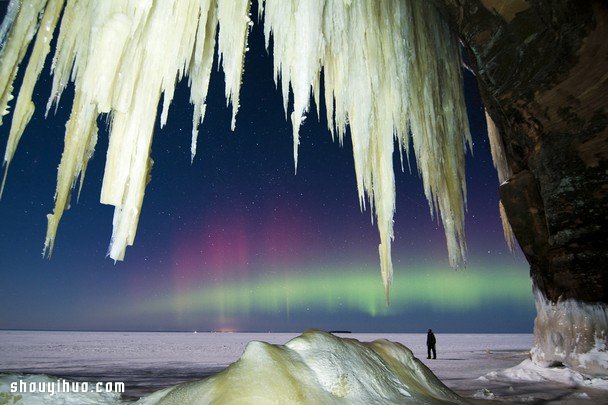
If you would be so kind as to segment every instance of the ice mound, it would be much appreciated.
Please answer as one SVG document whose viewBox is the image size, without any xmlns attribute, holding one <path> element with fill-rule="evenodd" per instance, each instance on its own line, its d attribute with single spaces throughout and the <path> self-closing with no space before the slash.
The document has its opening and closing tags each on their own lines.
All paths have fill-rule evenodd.
<svg viewBox="0 0 608 405">
<path fill-rule="evenodd" d="M 275 345 L 254 341 L 249 343 L 240 359 L 220 373 L 205 380 L 178 385 L 155 393 L 142 400 L 142 404 L 228 403 L 249 404 L 273 403 L 290 404 L 317 404 L 340 403 L 348 404 L 403 403 L 429 404 L 438 403 L 462 403 L 466 402 L 442 383 L 436 376 L 403 345 L 385 340 L 381 340 L 365 343 L 352 339 L 340 338 L 328 333 L 317 331 L 308 331 L 283 345 Z"/>
</svg>

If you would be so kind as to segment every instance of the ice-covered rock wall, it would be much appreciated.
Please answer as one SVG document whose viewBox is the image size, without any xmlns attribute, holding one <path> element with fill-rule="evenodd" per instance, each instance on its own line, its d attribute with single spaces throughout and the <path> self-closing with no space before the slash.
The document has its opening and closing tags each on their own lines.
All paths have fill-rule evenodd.
<svg viewBox="0 0 608 405">
<path fill-rule="evenodd" d="M 579 368 L 580 356 L 596 347 L 599 353 L 608 344 L 606 318 L 608 299 L 608 250 L 605 245 L 608 238 L 608 77 L 608 9 L 605 1 L 495 0 L 433 0 L 458 32 L 468 53 L 486 109 L 497 129 L 504 153 L 504 160 L 498 155 L 501 202 L 514 234 L 530 265 L 533 283 L 538 292 L 535 360 L 560 361 L 568 366 Z M 608 375 L 608 367 L 605 361 L 585 363 L 599 368 L 594 373 Z"/>
<path fill-rule="evenodd" d="M 255 341 L 249 343 L 240 359 L 218 374 L 201 381 L 186 383 L 157 392 L 142 400 L 144 404 L 228 403 L 251 404 L 279 403 L 284 404 L 399 404 L 410 403 L 414 404 L 467 403 L 448 388 L 419 360 L 403 345 L 385 340 L 364 343 L 353 339 L 343 339 L 327 333 L 316 331 L 309 331 L 281 346 Z"/>
</svg>

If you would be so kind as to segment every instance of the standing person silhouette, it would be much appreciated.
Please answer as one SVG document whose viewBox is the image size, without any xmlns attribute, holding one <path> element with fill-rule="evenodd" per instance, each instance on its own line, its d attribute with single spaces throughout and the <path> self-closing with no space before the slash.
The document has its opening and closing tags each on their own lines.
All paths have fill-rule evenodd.
<svg viewBox="0 0 608 405">
<path fill-rule="evenodd" d="M 435 347 L 436 343 L 436 339 L 431 329 L 429 329 L 427 335 L 427 350 L 428 354 L 427 359 L 431 359 L 431 350 L 433 355 L 432 359 L 436 359 L 436 349 Z"/>
</svg>

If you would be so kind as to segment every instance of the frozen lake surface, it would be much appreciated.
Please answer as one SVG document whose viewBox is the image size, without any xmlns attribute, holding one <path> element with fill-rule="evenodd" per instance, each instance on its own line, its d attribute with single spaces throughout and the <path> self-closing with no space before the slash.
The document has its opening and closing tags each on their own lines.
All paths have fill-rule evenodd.
<svg viewBox="0 0 608 405">
<path fill-rule="evenodd" d="M 60 332 L 0 331 L 0 370 L 5 380 L 13 374 L 43 374 L 80 381 L 98 382 L 121 381 L 126 385 L 125 398 L 136 399 L 156 390 L 183 382 L 200 379 L 219 371 L 238 359 L 249 341 L 258 340 L 281 345 L 299 334 L 293 333 L 174 333 L 152 332 Z M 543 381 L 512 381 L 507 378 L 480 378 L 492 372 L 516 366 L 527 358 L 534 339 L 531 334 L 448 334 L 436 333 L 438 360 L 426 360 L 426 334 L 339 334 L 339 336 L 368 341 L 382 338 L 401 343 L 409 348 L 450 388 L 473 401 L 485 402 L 482 398 L 513 402 L 588 403 L 608 403 L 608 392 L 591 388 L 583 388 Z"/>
</svg>

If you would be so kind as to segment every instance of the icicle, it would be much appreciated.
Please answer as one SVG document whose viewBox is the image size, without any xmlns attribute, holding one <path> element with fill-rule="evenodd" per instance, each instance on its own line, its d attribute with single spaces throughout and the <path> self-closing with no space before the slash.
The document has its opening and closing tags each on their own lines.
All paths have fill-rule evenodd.
<svg viewBox="0 0 608 405">
<path fill-rule="evenodd" d="M 485 110 L 488 138 L 489 140 L 493 164 L 497 171 L 499 182 L 501 184 L 509 179 L 512 175 L 512 171 L 508 165 L 506 156 L 501 136 L 494 122 L 486 110 Z"/>
<path fill-rule="evenodd" d="M 486 110 L 485 109 L 485 114 L 487 126 L 487 130 L 490 146 L 493 164 L 497 171 L 499 182 L 501 184 L 508 180 L 512 175 L 512 171 L 508 165 L 502 139 L 498 130 L 494 122 Z M 505 240 L 510 251 L 513 252 L 516 245 L 516 241 L 514 233 L 510 224 L 505 210 L 501 200 L 499 203 L 499 211 Z"/>
<path fill-rule="evenodd" d="M 231 129 L 234 130 L 236 123 L 236 116 L 239 106 L 239 96 L 244 62 L 244 58 L 247 46 L 247 39 L 251 21 L 249 14 L 250 4 L 249 0 L 238 0 L 224 1 L 220 0 L 217 4 L 217 13 L 219 25 L 218 44 L 218 49 L 219 59 L 222 65 L 225 76 L 225 95 L 227 103 L 232 103 L 232 114 Z"/>
<path fill-rule="evenodd" d="M 150 151 L 156 114 L 156 109 L 162 93 L 166 89 L 164 104 L 167 108 L 171 101 L 175 79 L 178 72 L 188 64 L 192 51 L 186 53 L 181 47 L 184 42 L 193 45 L 200 10 L 192 11 L 198 2 L 192 1 L 154 3 L 146 16 L 145 23 L 140 30 L 135 31 L 131 40 L 126 43 L 125 56 L 123 66 L 118 71 L 124 75 L 122 89 L 130 95 L 118 95 L 119 99 L 131 100 L 123 103 L 124 107 L 114 112 L 111 125 L 110 138 L 102 187 L 101 202 L 115 206 L 112 235 L 108 255 L 115 260 L 122 260 L 127 246 L 133 245 L 145 190 L 151 166 Z M 161 124 L 166 116 L 161 117 Z M 164 107 L 164 115 L 168 111 Z"/>
<path fill-rule="evenodd" d="M 0 125 L 2 125 L 2 117 L 9 113 L 8 102 L 13 99 L 13 82 L 17 74 L 18 68 L 37 29 L 39 16 L 46 4 L 46 0 L 33 0 L 18 8 L 18 13 L 14 24 L 10 19 L 14 14 L 14 7 L 7 16 L 7 19 L 3 22 L 2 27 L 12 26 L 10 32 L 1 52 L 0 57 Z"/>
<path fill-rule="evenodd" d="M 309 108 L 311 93 L 311 87 L 318 83 L 324 49 L 323 42 L 323 16 L 324 0 L 298 1 L 278 1 L 266 0 L 267 5 L 265 9 L 265 22 L 266 46 L 269 46 L 269 37 L 272 33 L 274 37 L 274 76 L 276 85 L 281 79 L 282 88 L 283 104 L 286 116 L 289 97 L 289 85 L 291 85 L 294 97 L 291 119 L 293 130 L 293 153 L 295 170 L 297 171 L 299 138 L 299 129 Z M 263 0 L 260 8 L 264 8 Z"/>
<path fill-rule="evenodd" d="M 516 239 L 513 231 L 508 219 L 505 209 L 501 201 L 499 201 L 499 213 L 503 230 L 504 237 L 510 252 L 513 252 L 516 245 Z"/>
<path fill-rule="evenodd" d="M 5 43 L 7 33 L 8 33 L 18 13 L 21 6 L 21 0 L 10 0 L 5 17 L 0 25 L 0 51 L 1 53 Z"/>
<path fill-rule="evenodd" d="M 93 22 L 93 8 L 97 2 L 88 2 L 73 0 L 68 0 L 63 15 L 54 56 L 51 68 L 53 75 L 53 80 L 51 94 L 47 103 L 46 110 L 47 115 L 52 104 L 58 105 L 62 93 L 70 80 L 70 74 L 73 81 L 78 73 L 83 70 L 86 65 L 86 56 L 88 55 L 89 37 Z"/>
<path fill-rule="evenodd" d="M 412 72 L 409 86 L 413 88 L 409 93 L 411 110 L 411 129 L 413 136 L 413 144 L 419 170 L 422 176 L 426 195 L 430 203 L 431 213 L 439 210 L 446 235 L 450 264 L 454 266 L 464 263 L 466 252 L 464 237 L 464 214 L 466 203 L 464 164 L 465 143 L 471 144 L 462 88 L 462 76 L 458 43 L 446 23 L 442 21 L 434 7 L 424 2 L 414 2 L 404 3 L 412 7 L 413 20 L 407 26 L 412 32 L 406 36 L 406 41 L 413 41 L 407 46 L 413 53 L 409 59 Z"/>
<path fill-rule="evenodd" d="M 64 0 L 49 0 L 44 12 L 36 38 L 35 44 L 29 60 L 17 100 L 5 152 L 3 164 L 5 167 L 5 172 L 0 190 L 0 197 L 2 194 L 9 167 L 21 137 L 35 110 L 35 106 L 32 100 L 32 94 L 37 80 L 44 65 L 47 56 L 50 51 L 50 43 L 52 39 L 56 24 L 64 4 Z"/>
<path fill-rule="evenodd" d="M 69 205 L 71 191 L 74 187 L 79 175 L 83 178 L 85 169 L 88 161 L 92 155 L 97 139 L 97 131 L 95 106 L 84 100 L 81 91 L 77 91 L 70 118 L 66 126 L 65 145 L 58 171 L 57 182 L 57 187 L 55 195 L 55 206 L 52 214 L 47 215 L 48 222 L 43 255 L 48 257 L 52 255 L 57 228 L 64 211 Z"/>
<path fill-rule="evenodd" d="M 215 29 L 217 25 L 217 13 L 215 0 L 202 0 L 200 14 L 193 58 L 191 62 L 190 73 L 190 86 L 191 88 L 190 101 L 194 106 L 192 135 L 191 148 L 191 163 L 196 155 L 196 147 L 198 135 L 198 127 L 202 122 L 204 118 L 206 107 L 205 103 L 208 90 L 215 47 Z"/>
<path fill-rule="evenodd" d="M 348 124 L 351 132 L 356 179 L 362 210 L 368 200 L 377 220 L 381 243 L 379 249 L 382 276 L 387 294 L 392 278 L 391 249 L 395 203 L 395 189 L 392 157 L 395 137 L 401 149 L 408 153 L 410 126 L 413 137 L 414 150 L 432 212 L 439 211 L 445 229 L 451 265 L 456 266 L 463 264 L 466 252 L 464 237 L 464 211 L 465 191 L 464 160 L 465 142 L 470 140 L 462 90 L 459 49 L 456 39 L 433 7 L 422 2 L 383 1 L 336 2 L 320 0 L 311 2 L 268 0 L 262 2 L 267 47 L 272 34 L 275 81 L 281 80 L 283 103 L 287 113 L 290 85 L 294 100 L 292 116 L 294 147 L 294 162 L 297 166 L 298 130 L 309 108 L 311 89 L 317 103 L 319 76 L 323 68 L 328 125 L 333 137 L 335 127 L 341 145 Z"/>
</svg>

